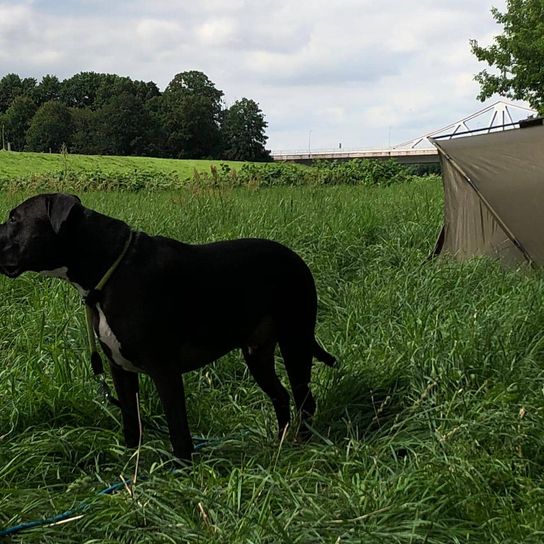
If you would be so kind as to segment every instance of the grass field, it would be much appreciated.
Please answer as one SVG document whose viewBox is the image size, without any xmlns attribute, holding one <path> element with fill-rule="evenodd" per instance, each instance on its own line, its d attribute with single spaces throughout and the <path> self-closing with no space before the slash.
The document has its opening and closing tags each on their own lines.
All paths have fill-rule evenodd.
<svg viewBox="0 0 544 544">
<path fill-rule="evenodd" d="M 444 260 L 424 264 L 439 229 L 442 203 L 441 187 L 428 179 L 388 188 L 332 187 L 140 194 L 90 193 L 81 196 L 86 205 L 129 221 L 134 227 L 192 242 L 247 236 L 269 237 L 288 244 L 305 258 L 315 274 L 319 296 L 318 339 L 342 362 L 336 370 L 315 362 L 313 380 L 318 406 L 313 440 L 299 445 L 290 436 L 280 445 L 275 438 L 275 419 L 271 405 L 251 379 L 238 353 L 232 353 L 214 365 L 186 375 L 188 411 L 193 434 L 211 438 L 190 469 L 173 471 L 168 440 L 148 427 L 139 459 L 139 479 L 131 494 L 125 490 L 110 496 L 97 496 L 96 491 L 135 473 L 135 454 L 122 446 L 118 411 L 100 405 L 94 391 L 86 350 L 83 311 L 75 290 L 60 281 L 27 274 L 16 280 L 0 278 L 2 327 L 0 334 L 0 528 L 63 511 L 91 497 L 83 517 L 63 525 L 31 530 L 13 542 L 204 543 L 358 543 L 541 542 L 544 534 L 544 392 L 543 283 L 540 274 L 526 270 L 506 271 L 494 262 L 479 259 L 462 265 Z M 144 377 L 142 408 L 145 420 L 164 425 L 157 395 Z M 0 216 L 22 199 L 24 195 L 1 195 Z"/>
<path fill-rule="evenodd" d="M 224 161 L 163 159 L 139 157 L 94 156 L 88 155 L 56 154 L 21 152 L 10 152 L 0 151 L 0 180 L 32 175 L 40 175 L 73 172 L 93 172 L 98 170 L 107 174 L 119 174 L 132 172 L 136 170 L 169 175 L 173 174 L 182 179 L 191 177 L 195 169 L 199 171 L 209 171 L 210 165 L 223 163 L 228 164 L 233 168 L 237 168 L 243 163 Z"/>
</svg>

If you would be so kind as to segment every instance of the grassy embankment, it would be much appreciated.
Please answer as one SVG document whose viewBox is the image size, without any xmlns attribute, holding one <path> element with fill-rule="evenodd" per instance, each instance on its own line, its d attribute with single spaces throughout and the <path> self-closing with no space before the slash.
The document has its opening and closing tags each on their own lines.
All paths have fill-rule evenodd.
<svg viewBox="0 0 544 544">
<path fill-rule="evenodd" d="M 433 243 L 441 220 L 441 187 L 427 179 L 388 188 L 326 187 L 139 194 L 91 193 L 81 195 L 86 205 L 127 220 L 135 227 L 193 242 L 244 236 L 267 236 L 288 244 L 305 258 L 315 274 L 320 299 L 318 337 L 342 362 L 337 370 L 314 364 L 314 389 L 318 404 L 314 438 L 307 444 L 276 441 L 273 408 L 252 380 L 237 353 L 185 377 L 189 417 L 194 434 L 218 439 L 202 450 L 191 469 L 172 473 L 168 440 L 148 429 L 141 451 L 139 473 L 149 476 L 132 490 L 97 498 L 95 492 L 134 473 L 136 457 L 122 447 L 117 410 L 100 406 L 92 383 L 86 350 L 83 313 L 76 291 L 60 281 L 27 274 L 16 280 L 0 279 L 0 357 L 0 527 L 65 510 L 93 495 L 92 505 L 77 522 L 26 532 L 23 542 L 223 542 L 359 543 L 540 542 L 544 529 L 544 360 L 542 279 L 537 272 L 507 271 L 484 259 L 461 265 L 444 260 L 422 264 Z M 163 423 L 159 401 L 148 380 L 143 378 L 142 407 L 145 418 Z M 0 217 L 24 195 L 3 195 L 0 199 Z"/>
<path fill-rule="evenodd" d="M 83 155 L 35 153 L 27 152 L 0 152 L 0 181 L 12 178 L 17 178 L 30 175 L 37 176 L 49 174 L 62 174 L 66 172 L 93 172 L 98 171 L 108 174 L 120 174 L 138 171 L 144 171 L 154 174 L 175 175 L 182 179 L 191 177 L 195 169 L 199 171 L 209 171 L 210 165 L 225 163 L 236 169 L 241 163 L 225 161 L 163 159 L 140 157 L 93 156 Z"/>
</svg>

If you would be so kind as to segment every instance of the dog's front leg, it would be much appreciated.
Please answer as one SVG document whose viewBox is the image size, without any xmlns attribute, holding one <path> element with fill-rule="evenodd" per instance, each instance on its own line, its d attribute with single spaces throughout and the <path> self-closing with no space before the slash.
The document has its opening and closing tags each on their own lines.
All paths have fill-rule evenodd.
<svg viewBox="0 0 544 544">
<path fill-rule="evenodd" d="M 116 392 L 120 403 L 123 422 L 123 429 L 126 447 L 133 448 L 138 447 L 140 440 L 140 425 L 138 419 L 138 399 L 137 395 L 139 390 L 138 374 L 133 372 L 126 371 L 110 360 L 110 367 Z"/>
<path fill-rule="evenodd" d="M 183 381 L 182 375 L 177 371 L 170 370 L 151 375 L 156 387 L 166 415 L 174 455 L 183 461 L 190 461 L 193 450 L 193 445 L 187 419 Z"/>
</svg>

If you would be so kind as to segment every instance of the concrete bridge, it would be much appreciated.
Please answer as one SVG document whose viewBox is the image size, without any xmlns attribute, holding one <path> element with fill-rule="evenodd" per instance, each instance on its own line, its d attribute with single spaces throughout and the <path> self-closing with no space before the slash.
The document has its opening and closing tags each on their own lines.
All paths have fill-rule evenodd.
<svg viewBox="0 0 544 544">
<path fill-rule="evenodd" d="M 410 164 L 439 163 L 438 154 L 436 148 L 422 149 L 399 149 L 392 148 L 388 149 L 365 150 L 361 151 L 322 150 L 299 152 L 295 151 L 291 152 L 275 152 L 271 154 L 274 161 L 298 162 L 310 162 L 318 160 L 339 160 L 362 159 L 394 159 L 400 162 Z"/>
<path fill-rule="evenodd" d="M 447 136 L 452 137 L 475 130 L 491 132 L 506 129 L 512 124 L 529 116 L 538 114 L 535 110 L 503 101 L 499 101 L 460 120 L 428 133 L 422 136 L 386 149 L 346 150 L 324 150 L 284 151 L 272 152 L 272 158 L 276 161 L 297 162 L 306 163 L 318 160 L 383 159 L 393 159 L 406 164 L 418 164 L 439 163 L 438 150 L 428 141 L 428 137 Z"/>
</svg>

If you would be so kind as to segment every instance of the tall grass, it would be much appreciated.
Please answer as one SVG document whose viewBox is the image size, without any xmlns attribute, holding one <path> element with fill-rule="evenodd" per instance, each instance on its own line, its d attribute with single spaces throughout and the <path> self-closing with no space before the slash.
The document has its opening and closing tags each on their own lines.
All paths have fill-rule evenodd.
<svg viewBox="0 0 544 544">
<path fill-rule="evenodd" d="M 83 518 L 64 525 L 28 531 L 21 542 L 94 542 L 349 543 L 540 542 L 544 526 L 544 388 L 542 323 L 544 318 L 541 274 L 527 270 L 509 271 L 486 259 L 459 264 L 444 260 L 424 264 L 441 222 L 441 189 L 435 182 L 424 180 L 407 185 L 383 188 L 321 187 L 138 194 L 92 193 L 81 195 L 86 205 L 124 219 L 137 228 L 193 242 L 248 236 L 268 237 L 286 243 L 304 257 L 314 272 L 320 298 L 318 337 L 341 361 L 337 370 L 315 363 L 313 380 L 318 406 L 313 440 L 304 445 L 290 437 L 278 444 L 272 407 L 250 377 L 236 352 L 213 365 L 185 376 L 189 416 L 193 434 L 215 438 L 200 453 L 192 468 L 173 472 L 168 440 L 148 426 L 140 459 L 140 472 L 149 476 L 132 490 L 95 498 Z M 0 390 L 0 527 L 66 510 L 112 482 L 133 475 L 136 457 L 122 447 L 118 412 L 98 404 L 87 360 L 82 309 L 75 291 L 59 281 L 28 274 L 15 281 L 1 278 Z M 144 419 L 164 425 L 158 398 L 145 377 L 141 396 Z M 11 194 L 0 199 L 0 216 L 24 196 Z"/>
</svg>

